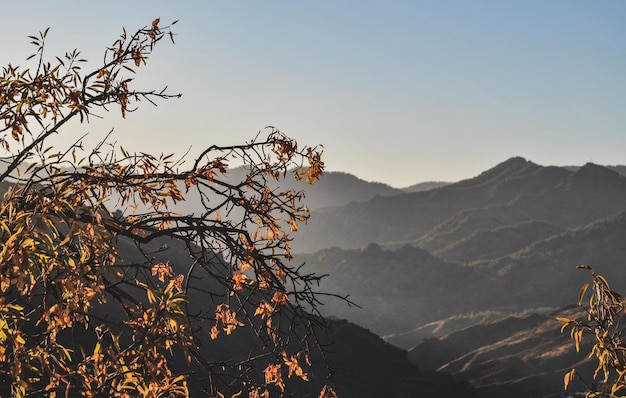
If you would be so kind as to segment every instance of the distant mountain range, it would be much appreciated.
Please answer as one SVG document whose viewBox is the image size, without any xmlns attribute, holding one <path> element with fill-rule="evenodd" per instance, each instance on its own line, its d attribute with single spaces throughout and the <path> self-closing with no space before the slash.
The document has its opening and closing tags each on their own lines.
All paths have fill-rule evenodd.
<svg viewBox="0 0 626 398">
<path fill-rule="evenodd" d="M 557 167 L 543 167 L 520 158 L 512 158 L 473 178 L 427 191 L 375 197 L 366 202 L 347 204 L 343 206 L 317 211 L 294 243 L 294 250 L 302 252 L 312 252 L 334 246 L 348 249 L 365 247 L 372 242 L 387 245 L 415 244 L 430 250 L 443 248 L 479 229 L 492 229 L 538 219 L 561 229 L 583 225 L 599 218 L 609 216 L 624 209 L 623 200 L 626 190 L 626 179 L 618 173 L 601 166 L 588 164 L 575 171 Z"/>
<path fill-rule="evenodd" d="M 414 347 L 409 358 L 422 369 L 430 369 L 425 363 L 440 364 L 436 368 L 470 381 L 484 397 L 506 396 L 525 398 L 532 396 L 553 396 L 559 392 L 563 374 L 574 366 L 571 343 L 558 335 L 558 323 L 547 312 L 576 302 L 578 290 L 590 275 L 574 268 L 579 264 L 588 263 L 616 284 L 626 279 L 626 179 L 623 166 L 604 167 L 590 163 L 580 167 L 544 167 L 516 156 L 473 178 L 420 192 L 406 192 L 315 210 L 309 224 L 298 233 L 294 248 L 301 253 L 296 258 L 312 271 L 329 274 L 319 290 L 348 294 L 363 309 L 349 308 L 332 301 L 326 303 L 326 313 L 351 320 L 383 336 L 390 342 L 406 349 Z M 542 347 L 545 353 L 552 342 L 563 349 L 551 366 L 543 369 L 542 361 L 524 350 L 538 341 L 528 337 L 546 332 Z M 473 342 L 445 361 L 434 361 L 438 350 L 456 340 Z M 518 324 L 515 334 L 499 321 L 509 314 L 526 314 L 539 313 Z M 461 333 L 472 330 L 491 339 L 483 344 Z M 489 350 L 490 360 L 483 363 L 481 354 L 470 354 L 476 350 Z M 432 353 L 420 359 L 426 342 Z"/>
</svg>

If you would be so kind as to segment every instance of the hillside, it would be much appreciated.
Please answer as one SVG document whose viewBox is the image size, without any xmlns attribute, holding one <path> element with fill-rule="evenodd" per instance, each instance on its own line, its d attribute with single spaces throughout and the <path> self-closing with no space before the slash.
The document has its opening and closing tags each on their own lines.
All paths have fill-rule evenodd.
<svg viewBox="0 0 626 398">
<path fill-rule="evenodd" d="M 532 220 L 517 224 L 500 226 L 492 229 L 477 229 L 468 235 L 457 240 L 447 246 L 433 252 L 447 260 L 469 262 L 479 260 L 495 259 L 517 251 L 536 241 L 550 237 L 563 231 L 563 229 L 538 220 Z"/>
<path fill-rule="evenodd" d="M 419 368 L 408 360 L 407 352 L 391 345 L 368 330 L 345 320 L 329 319 L 326 328 L 316 329 L 316 339 L 324 349 L 324 355 L 314 347 L 310 347 L 312 367 L 306 369 L 310 382 L 295 380 L 287 385 L 286 396 L 317 397 L 322 386 L 328 383 L 329 370 L 333 370 L 331 382 L 335 382 L 341 398 L 377 398 L 381 396 L 392 396 L 402 398 L 412 398 L 418 396 L 435 396 L 445 398 L 476 398 L 475 392 L 471 385 L 444 372 L 421 372 Z M 144 256 L 130 240 L 120 237 L 118 243 L 120 267 L 129 266 L 136 268 L 142 265 L 167 261 L 171 263 L 176 273 L 185 272 L 189 279 L 186 287 L 188 295 L 188 309 L 190 314 L 212 313 L 219 302 L 207 297 L 207 290 L 216 295 L 226 294 L 227 290 L 199 267 L 189 268 L 189 259 L 182 241 L 166 238 L 161 238 L 148 244 L 144 247 L 151 257 Z M 242 327 L 216 340 L 210 338 L 210 322 L 206 322 L 206 316 L 190 318 L 199 349 L 203 357 L 216 364 L 238 361 L 244 363 L 247 358 L 256 357 L 258 368 L 249 370 L 257 373 L 258 380 L 263 380 L 262 369 L 273 360 L 272 356 L 262 355 L 266 342 L 258 337 L 250 328 Z M 201 364 L 193 360 L 189 363 L 183 358 L 178 348 L 172 348 L 173 355 L 177 358 L 172 365 L 173 371 L 190 375 L 188 384 L 192 398 L 206 396 L 210 383 Z M 93 319 L 111 322 L 110 326 L 124 324 L 129 315 L 116 300 L 108 300 L 102 305 L 94 306 L 89 313 Z M 67 328 L 56 335 L 57 341 L 72 350 L 77 351 L 88 349 L 96 344 L 95 336 L 72 328 Z M 118 291 L 138 302 L 146 302 L 146 292 L 129 284 L 117 284 Z M 10 396 L 7 380 L 0 374 L 0 396 Z M 14 292 L 8 290 L 2 298 L 12 300 Z M 219 386 L 224 392 L 237 393 L 229 390 L 227 386 Z M 219 262 L 214 265 L 216 272 L 219 268 Z M 74 392 L 70 392 L 70 397 L 75 397 Z M 26 306 L 29 302 L 19 302 Z"/>
<path fill-rule="evenodd" d="M 423 249 L 407 246 L 394 250 L 386 250 L 377 245 L 373 244 L 362 250 L 344 250 L 336 248 L 324 250 L 312 255 L 300 255 L 296 257 L 296 263 L 306 263 L 307 271 L 328 275 L 320 284 L 319 291 L 349 294 L 349 299 L 362 308 L 348 306 L 343 302 L 325 298 L 324 312 L 328 315 L 347 319 L 363 326 L 381 335 L 412 329 L 423 324 L 440 319 L 454 313 L 462 313 L 474 311 L 489 305 L 489 295 L 486 288 L 493 278 L 485 273 L 451 262 L 446 261 L 432 255 Z M 465 295 L 472 298 L 471 300 L 458 300 Z"/>
<path fill-rule="evenodd" d="M 546 307 L 556 308 L 573 303 L 580 286 L 588 280 L 588 274 L 574 268 L 581 263 L 591 264 L 611 280 L 626 280 L 626 267 L 622 266 L 626 253 L 626 247 L 622 243 L 626 234 L 626 212 L 584 226 L 567 230 L 532 243 L 519 250 L 489 261 L 476 261 L 465 265 L 445 260 L 422 249 L 410 246 L 389 250 L 373 244 L 362 250 L 327 249 L 312 255 L 299 255 L 297 262 L 305 262 L 309 270 L 329 275 L 320 286 L 321 291 L 349 293 L 351 299 L 363 308 L 359 309 L 329 300 L 325 308 L 328 314 L 345 318 L 371 329 L 381 335 L 393 335 L 411 332 L 433 322 L 456 316 L 467 316 L 484 312 L 499 316 Z M 418 344 L 428 333 L 413 333 L 419 341 L 402 340 L 405 348 Z M 457 323 L 459 328 L 481 321 L 480 317 L 474 316 L 466 321 Z"/>
<path fill-rule="evenodd" d="M 479 398 L 498 398 L 504 396 L 515 398 L 542 397 L 555 397 L 562 389 L 563 375 L 575 367 L 584 375 L 592 375 L 595 367 L 587 355 L 590 347 L 588 343 L 582 346 L 581 352 L 576 352 L 569 334 L 561 334 L 559 330 L 561 325 L 555 318 L 559 316 L 574 318 L 583 318 L 584 314 L 576 307 L 570 307 L 558 311 L 547 316 L 533 315 L 523 318 L 507 318 L 502 320 L 468 328 L 437 339 L 428 339 L 409 351 L 409 359 L 423 369 L 445 371 L 468 380 L 476 387 Z M 585 387 L 575 380 L 569 391 L 583 391 Z"/>
</svg>

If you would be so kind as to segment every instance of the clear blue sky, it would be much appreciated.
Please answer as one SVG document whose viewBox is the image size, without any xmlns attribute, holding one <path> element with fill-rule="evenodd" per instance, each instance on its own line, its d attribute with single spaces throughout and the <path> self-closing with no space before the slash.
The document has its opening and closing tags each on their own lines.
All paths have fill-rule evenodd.
<svg viewBox="0 0 626 398">
<path fill-rule="evenodd" d="M 48 55 L 78 48 L 92 61 L 99 61 L 104 48 L 116 38 L 124 25 L 129 31 L 148 24 L 158 16 L 163 22 L 178 19 L 176 45 L 163 43 L 137 81 L 142 88 L 167 86 L 183 95 L 182 99 L 153 108 L 149 103 L 122 123 L 117 116 L 70 131 L 65 139 L 88 131 L 94 140 L 115 126 L 115 139 L 128 149 L 155 152 L 184 152 L 192 145 L 192 153 L 212 144 L 230 144 L 250 140 L 264 125 L 276 126 L 306 145 L 324 144 L 327 169 L 350 172 L 366 180 L 384 182 L 400 187 L 427 180 L 453 181 L 474 176 L 511 156 L 522 156 L 542 165 L 605 164 L 626 164 L 626 1 L 541 0 L 442 1 L 170 1 L 41 1 L 13 2 L 0 25 L 0 64 L 22 64 L 32 49 L 26 37 L 50 26 Z"/>
</svg>

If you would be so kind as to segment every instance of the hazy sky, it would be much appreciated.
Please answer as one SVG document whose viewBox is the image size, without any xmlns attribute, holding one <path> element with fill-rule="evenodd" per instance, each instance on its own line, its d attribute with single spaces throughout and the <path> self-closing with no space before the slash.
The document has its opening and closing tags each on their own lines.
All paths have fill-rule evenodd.
<svg viewBox="0 0 626 398">
<path fill-rule="evenodd" d="M 368 1 L 109 1 L 11 2 L 0 25 L 0 64 L 22 64 L 33 49 L 26 37 L 50 26 L 48 55 L 52 56 L 78 47 L 95 68 L 106 46 L 114 42 L 124 25 L 129 32 L 160 17 L 163 22 L 181 20 L 175 26 L 176 46 L 164 41 L 136 82 L 141 88 L 160 88 L 166 85 L 184 97 L 160 104 L 156 109 L 148 104 L 122 122 L 112 112 L 106 120 L 68 132 L 67 141 L 87 131 L 93 139 L 102 138 L 111 127 L 115 127 L 114 139 L 128 149 L 155 152 L 184 152 L 192 145 L 192 153 L 212 144 L 234 144 L 249 140 L 263 127 L 272 124 L 305 145 L 324 144 L 327 169 L 350 172 L 366 180 L 383 182 L 400 187 L 427 180 L 454 181 L 474 176 L 511 156 L 522 156 L 542 165 L 607 164 L 626 164 L 626 1 L 511 1 L 502 0 L 482 1 Z"/>
</svg>

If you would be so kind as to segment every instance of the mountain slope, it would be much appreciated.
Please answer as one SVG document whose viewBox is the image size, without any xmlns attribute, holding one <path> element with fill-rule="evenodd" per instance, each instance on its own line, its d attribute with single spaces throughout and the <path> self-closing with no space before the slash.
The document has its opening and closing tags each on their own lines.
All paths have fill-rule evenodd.
<svg viewBox="0 0 626 398">
<path fill-rule="evenodd" d="M 572 341 L 568 333 L 563 334 L 559 333 L 561 323 L 554 318 L 558 316 L 573 318 L 584 318 L 584 313 L 576 307 L 565 308 L 547 316 L 534 315 L 524 318 L 509 318 L 487 324 L 471 327 L 438 339 L 429 339 L 409 351 L 409 359 L 423 369 L 446 371 L 470 381 L 476 387 L 479 398 L 498 398 L 504 396 L 515 398 L 542 397 L 555 397 L 563 388 L 563 375 L 575 367 L 584 375 L 592 375 L 595 367 L 587 356 L 590 348 L 588 342 L 584 344 L 580 352 L 576 352 Z M 575 380 L 569 391 L 584 390 L 584 386 Z"/>
<path fill-rule="evenodd" d="M 560 233 L 564 230 L 539 220 L 532 220 L 517 224 L 500 226 L 493 229 L 476 229 L 468 235 L 433 253 L 449 260 L 468 262 L 480 260 L 496 259 L 510 253 L 515 252 L 538 240 L 544 239 Z"/>
<path fill-rule="evenodd" d="M 306 263 L 307 270 L 330 275 L 323 280 L 319 289 L 323 291 L 350 295 L 350 299 L 363 308 L 349 308 L 344 304 L 328 299 L 324 310 L 330 315 L 346 318 L 381 335 L 407 333 L 426 325 L 449 317 L 487 312 L 507 314 L 547 307 L 557 308 L 574 302 L 579 288 L 588 280 L 588 274 L 574 268 L 581 263 L 588 263 L 611 280 L 626 280 L 626 267 L 622 267 L 626 254 L 626 247 L 623 243 L 626 236 L 626 212 L 580 227 L 571 229 L 537 241 L 513 253 L 488 261 L 475 261 L 470 266 L 447 261 L 424 250 L 409 246 L 389 251 L 373 244 L 362 250 L 327 249 L 311 255 L 301 255 L 296 258 L 297 263 Z M 419 341 L 410 343 L 405 337 L 403 346 L 418 345 Z"/>
<path fill-rule="evenodd" d="M 347 319 L 368 328 L 381 335 L 411 329 L 454 313 L 474 311 L 488 304 L 489 291 L 480 287 L 487 287 L 492 280 L 491 276 L 461 265 L 443 260 L 419 248 L 407 246 L 394 250 L 386 250 L 374 244 L 363 250 L 344 250 L 336 248 L 324 250 L 312 255 L 299 255 L 296 259 L 296 263 L 305 263 L 306 270 L 320 274 L 329 274 L 321 282 L 319 291 L 342 294 L 349 294 L 349 299 L 362 308 L 348 307 L 345 303 L 329 299 L 325 300 L 324 312 L 329 315 Z M 464 295 L 470 296 L 473 300 L 458 300 Z"/>
</svg>

